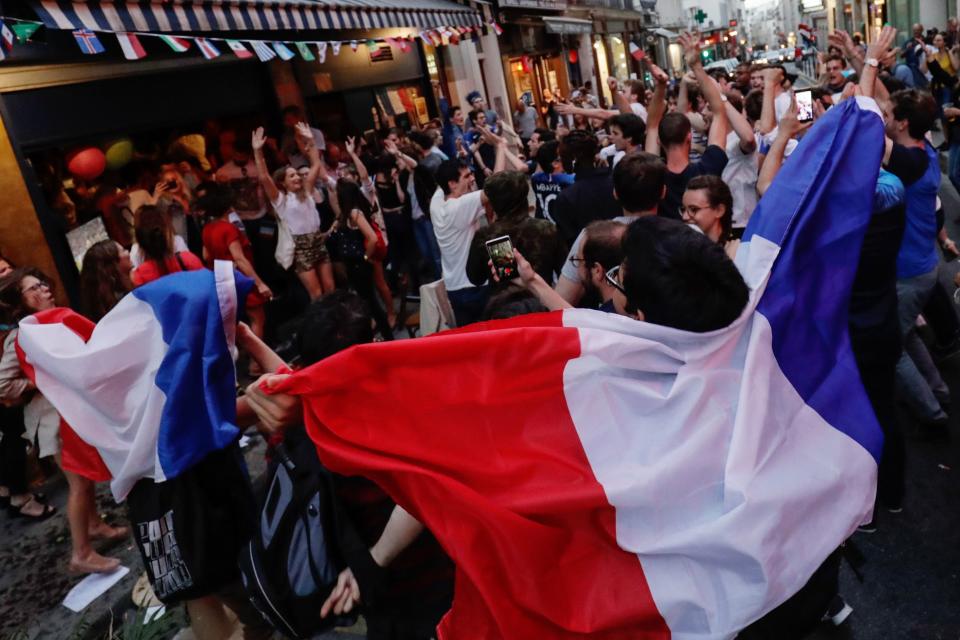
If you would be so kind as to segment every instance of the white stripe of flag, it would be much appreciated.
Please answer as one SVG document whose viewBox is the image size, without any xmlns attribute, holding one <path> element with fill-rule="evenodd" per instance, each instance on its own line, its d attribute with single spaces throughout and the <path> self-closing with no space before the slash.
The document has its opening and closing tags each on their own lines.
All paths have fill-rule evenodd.
<svg viewBox="0 0 960 640">
<path fill-rule="evenodd" d="M 214 46 L 212 42 L 205 38 L 195 38 L 198 47 L 205 58 L 209 60 L 221 56 L 220 51 Z"/>
<path fill-rule="evenodd" d="M 146 57 L 146 53 L 136 34 L 126 33 L 117 33 L 116 36 L 122 50 L 124 57 L 128 60 L 138 60 Z"/>
</svg>

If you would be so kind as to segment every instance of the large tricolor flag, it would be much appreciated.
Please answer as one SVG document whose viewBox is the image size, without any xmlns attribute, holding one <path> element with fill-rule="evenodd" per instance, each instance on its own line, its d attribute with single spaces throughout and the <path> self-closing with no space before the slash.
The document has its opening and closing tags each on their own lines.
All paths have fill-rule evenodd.
<svg viewBox="0 0 960 640">
<path fill-rule="evenodd" d="M 754 213 L 736 260 L 752 292 L 744 314 L 726 329 L 699 335 L 592 310 L 571 310 L 516 318 L 414 340 L 355 347 L 294 375 L 279 389 L 302 396 L 307 427 L 325 464 L 337 472 L 370 477 L 431 530 L 458 566 L 453 607 L 439 626 L 440 637 L 452 640 L 729 638 L 798 591 L 820 565 L 872 512 L 882 435 L 862 386 L 847 339 L 847 307 L 862 238 L 869 219 L 883 146 L 883 127 L 879 114 L 850 100 L 829 111 L 806 135 Z"/>
<path fill-rule="evenodd" d="M 33 372 L 36 385 L 83 441 L 96 448 L 113 478 L 111 486 L 115 498 L 122 501 L 140 478 L 151 478 L 159 482 L 174 478 L 210 453 L 231 444 L 238 436 L 235 400 L 234 341 L 238 304 L 250 289 L 250 280 L 234 273 L 231 263 L 217 262 L 213 272 L 205 270 L 172 274 L 134 290 L 98 323 L 87 341 L 61 309 L 22 320 L 17 343 Z"/>
</svg>

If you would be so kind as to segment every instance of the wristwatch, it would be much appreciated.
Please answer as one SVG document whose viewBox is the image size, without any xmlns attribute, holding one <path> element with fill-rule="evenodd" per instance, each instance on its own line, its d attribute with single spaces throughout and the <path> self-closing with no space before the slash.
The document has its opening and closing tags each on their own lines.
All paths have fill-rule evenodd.
<svg viewBox="0 0 960 640">
<path fill-rule="evenodd" d="M 879 68 L 879 60 L 876 58 L 870 57 L 865 60 L 864 63 L 875 68 Z"/>
</svg>

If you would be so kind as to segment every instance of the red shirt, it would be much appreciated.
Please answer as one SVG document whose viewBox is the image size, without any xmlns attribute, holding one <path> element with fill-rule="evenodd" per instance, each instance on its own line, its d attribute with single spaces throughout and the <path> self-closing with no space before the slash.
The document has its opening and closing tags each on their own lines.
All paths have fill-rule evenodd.
<svg viewBox="0 0 960 640">
<path fill-rule="evenodd" d="M 243 253 L 249 263 L 253 265 L 253 256 L 251 244 L 246 235 L 230 222 L 222 220 L 216 220 L 205 225 L 202 234 L 202 241 L 208 255 L 208 266 L 212 266 L 214 260 L 234 261 L 229 249 L 232 242 L 239 242 Z"/>
<path fill-rule="evenodd" d="M 203 262 L 194 254 L 188 251 L 182 251 L 175 255 L 168 256 L 165 261 L 166 273 L 162 273 L 156 261 L 148 260 L 135 269 L 131 278 L 134 285 L 139 286 L 149 283 L 165 275 L 182 271 L 204 270 Z M 182 260 L 183 269 L 180 264 Z"/>
</svg>

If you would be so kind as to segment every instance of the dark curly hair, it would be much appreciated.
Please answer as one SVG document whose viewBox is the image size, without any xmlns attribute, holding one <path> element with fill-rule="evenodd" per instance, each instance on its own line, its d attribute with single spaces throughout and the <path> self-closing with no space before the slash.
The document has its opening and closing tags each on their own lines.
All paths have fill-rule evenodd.
<svg viewBox="0 0 960 640">
<path fill-rule="evenodd" d="M 21 286 L 23 280 L 27 277 L 32 276 L 45 283 L 52 289 L 53 281 L 38 269 L 33 267 L 19 267 L 0 280 L 0 316 L 4 322 L 11 324 L 17 323 L 23 318 L 31 314 L 33 310 L 29 309 L 24 302 Z"/>
</svg>

